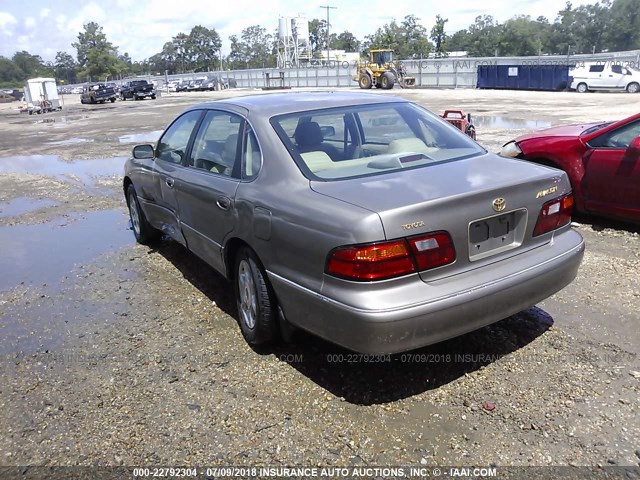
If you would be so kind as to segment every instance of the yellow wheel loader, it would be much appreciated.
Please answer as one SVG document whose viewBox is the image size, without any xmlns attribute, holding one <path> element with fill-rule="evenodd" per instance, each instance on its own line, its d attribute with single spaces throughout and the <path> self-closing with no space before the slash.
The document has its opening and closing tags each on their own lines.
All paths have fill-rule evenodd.
<svg viewBox="0 0 640 480">
<path fill-rule="evenodd" d="M 415 77 L 407 76 L 404 65 L 400 62 L 393 62 L 393 50 L 387 49 L 373 49 L 369 52 L 370 57 L 368 62 L 359 62 L 356 73 L 353 77 L 353 80 L 358 82 L 361 89 L 368 89 L 373 86 L 384 89 L 392 89 L 396 83 L 403 88 L 415 86 Z"/>
</svg>

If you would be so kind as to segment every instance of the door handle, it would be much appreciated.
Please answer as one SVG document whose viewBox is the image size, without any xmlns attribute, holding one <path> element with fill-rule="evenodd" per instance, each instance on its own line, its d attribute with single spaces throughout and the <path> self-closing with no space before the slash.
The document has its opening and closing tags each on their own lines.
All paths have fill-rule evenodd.
<svg viewBox="0 0 640 480">
<path fill-rule="evenodd" d="M 225 210 L 225 211 L 229 209 L 231 205 L 231 199 L 225 196 L 221 196 L 216 199 L 216 204 L 220 209 Z"/>
<path fill-rule="evenodd" d="M 173 188 L 174 186 L 174 180 L 171 178 L 167 177 L 165 180 L 166 185 L 170 188 Z"/>
</svg>

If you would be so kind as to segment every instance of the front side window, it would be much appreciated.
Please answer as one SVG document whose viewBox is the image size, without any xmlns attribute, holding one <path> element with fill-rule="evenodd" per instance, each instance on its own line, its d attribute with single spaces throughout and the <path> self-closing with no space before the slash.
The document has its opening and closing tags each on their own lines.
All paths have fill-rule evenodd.
<svg viewBox="0 0 640 480">
<path fill-rule="evenodd" d="M 198 109 L 184 114 L 175 121 L 163 134 L 158 143 L 156 150 L 156 158 L 179 165 L 182 161 L 188 146 L 189 141 L 193 132 L 194 128 L 200 117 L 202 112 Z"/>
<path fill-rule="evenodd" d="M 625 125 L 595 138 L 589 142 L 590 146 L 604 148 L 623 148 L 625 149 L 629 147 L 632 140 L 640 135 L 640 121 L 635 121 L 635 122 Z"/>
<path fill-rule="evenodd" d="M 235 166 L 239 157 L 238 152 L 240 134 L 243 123 L 241 116 L 226 112 L 211 110 L 206 113 L 196 136 L 188 162 L 188 166 L 227 176 L 235 175 Z"/>
<path fill-rule="evenodd" d="M 313 179 L 336 180 L 353 177 L 375 175 L 405 169 L 426 167 L 435 163 L 460 159 L 485 153 L 483 149 L 457 129 L 430 112 L 416 105 L 404 102 L 391 104 L 350 106 L 282 115 L 271 119 L 271 123 L 296 162 L 307 177 Z"/>
</svg>

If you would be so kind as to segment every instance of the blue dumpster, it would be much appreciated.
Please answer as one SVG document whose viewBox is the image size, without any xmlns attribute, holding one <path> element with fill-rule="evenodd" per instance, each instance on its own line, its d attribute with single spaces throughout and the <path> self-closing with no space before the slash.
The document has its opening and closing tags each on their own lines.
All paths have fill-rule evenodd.
<svg viewBox="0 0 640 480">
<path fill-rule="evenodd" d="M 477 88 L 486 89 L 540 90 L 546 90 L 550 91 L 565 90 L 570 86 L 569 68 L 574 67 L 567 65 L 479 65 L 477 68 Z"/>
</svg>

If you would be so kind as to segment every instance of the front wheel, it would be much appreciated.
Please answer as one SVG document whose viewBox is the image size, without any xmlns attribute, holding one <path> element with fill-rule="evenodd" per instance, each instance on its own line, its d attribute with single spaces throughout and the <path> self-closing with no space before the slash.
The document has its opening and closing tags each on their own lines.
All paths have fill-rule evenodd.
<svg viewBox="0 0 640 480">
<path fill-rule="evenodd" d="M 635 82 L 633 82 L 629 84 L 626 89 L 628 93 L 638 93 L 639 89 L 640 91 L 640 87 L 639 83 Z"/>
<path fill-rule="evenodd" d="M 147 245 L 152 243 L 160 237 L 160 232 L 151 225 L 147 220 L 140 206 L 134 186 L 130 184 L 127 189 L 127 202 L 131 220 L 133 232 L 137 242 L 141 244 Z"/>
<path fill-rule="evenodd" d="M 113 103 L 117 100 L 115 99 L 117 98 L 113 97 L 109 99 L 111 103 Z"/>
<path fill-rule="evenodd" d="M 392 89 L 394 85 L 395 81 L 395 76 L 390 72 L 384 72 L 381 77 L 380 81 L 382 89 Z"/>
<path fill-rule="evenodd" d="M 359 80 L 359 85 L 361 89 L 370 89 L 372 86 L 372 80 L 371 78 L 368 74 L 364 73 L 360 75 Z"/>
<path fill-rule="evenodd" d="M 576 90 L 577 92 L 581 93 L 585 93 L 588 91 L 588 87 L 586 83 L 581 83 L 577 85 Z"/>
<path fill-rule="evenodd" d="M 263 267 L 254 252 L 247 247 L 243 247 L 237 254 L 235 266 L 235 289 L 240 327 L 245 340 L 251 345 L 255 346 L 267 343 L 275 339 L 278 333 L 278 318 L 275 297 Z"/>
</svg>

